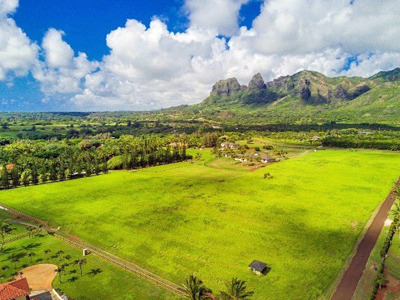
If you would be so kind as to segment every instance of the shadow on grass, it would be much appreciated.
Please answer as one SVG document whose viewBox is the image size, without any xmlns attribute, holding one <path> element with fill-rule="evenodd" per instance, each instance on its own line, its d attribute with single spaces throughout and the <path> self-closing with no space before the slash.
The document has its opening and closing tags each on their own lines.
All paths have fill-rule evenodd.
<svg viewBox="0 0 400 300">
<path fill-rule="evenodd" d="M 39 247 L 43 244 L 39 243 L 31 243 L 25 246 L 22 246 L 22 250 L 23 249 L 26 251 L 28 251 Z"/>
<path fill-rule="evenodd" d="M 74 276 L 72 277 L 71 278 L 67 280 L 67 282 L 71 282 L 72 283 L 78 280 L 80 278 L 76 276 Z"/>
<path fill-rule="evenodd" d="M 94 269 L 91 269 L 90 272 L 87 273 L 87 275 L 91 276 L 89 275 L 95 276 L 101 273 L 102 273 L 102 269 L 98 268 Z"/>
</svg>

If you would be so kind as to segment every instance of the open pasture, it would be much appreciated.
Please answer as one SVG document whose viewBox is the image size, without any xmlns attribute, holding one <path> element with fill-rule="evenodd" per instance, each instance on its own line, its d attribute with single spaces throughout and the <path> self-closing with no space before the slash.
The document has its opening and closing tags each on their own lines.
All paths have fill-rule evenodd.
<svg viewBox="0 0 400 300">
<path fill-rule="evenodd" d="M 236 277 L 247 281 L 249 289 L 256 291 L 253 299 L 314 299 L 323 294 L 332 283 L 352 249 L 356 240 L 372 213 L 387 194 L 399 174 L 400 154 L 375 151 L 357 151 L 331 150 L 311 152 L 306 155 L 270 165 L 252 172 L 237 171 L 233 168 L 215 168 L 207 162 L 212 157 L 204 149 L 201 161 L 193 163 L 186 162 L 134 171 L 121 171 L 95 177 L 18 189 L 2 191 L 0 202 L 50 222 L 62 230 L 124 258 L 133 261 L 159 275 L 180 284 L 188 274 L 194 273 L 215 291 L 223 289 L 223 282 Z M 266 276 L 259 277 L 250 272 L 247 266 L 254 259 L 266 262 L 272 268 Z M 272 175 L 272 179 L 262 178 L 267 171 Z"/>
<path fill-rule="evenodd" d="M 5 246 L 4 251 L 0 252 L 0 282 L 5 282 L 14 278 L 22 270 L 30 266 L 34 266 L 40 264 L 50 264 L 58 266 L 62 272 L 55 274 L 56 276 L 52 283 L 53 288 L 60 290 L 73 299 L 81 300 L 94 299 L 104 299 L 117 300 L 124 299 L 128 300 L 145 299 L 179 299 L 173 294 L 166 291 L 160 287 L 157 287 L 147 281 L 106 262 L 93 255 L 89 255 L 85 257 L 86 263 L 82 267 L 82 276 L 80 273 L 80 267 L 73 261 L 82 258 L 82 251 L 49 235 L 43 233 L 37 235 L 10 243 Z"/>
</svg>

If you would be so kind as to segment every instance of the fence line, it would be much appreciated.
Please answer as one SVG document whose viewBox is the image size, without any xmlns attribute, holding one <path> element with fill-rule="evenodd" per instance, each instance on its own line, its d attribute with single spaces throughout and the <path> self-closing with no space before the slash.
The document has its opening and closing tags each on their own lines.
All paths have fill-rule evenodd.
<svg viewBox="0 0 400 300">
<path fill-rule="evenodd" d="M 77 241 L 68 236 L 64 236 L 57 232 L 54 232 L 52 235 L 63 241 L 68 243 L 78 248 L 83 249 L 88 249 L 94 254 L 103 259 L 125 270 L 149 281 L 168 290 L 180 295 L 185 295 L 185 294 L 181 287 L 157 275 L 150 272 L 131 262 L 125 260 L 101 249 L 91 245 Z M 0 205 L 0 209 L 5 210 L 15 215 L 23 217 L 27 219 L 35 222 L 42 225 L 45 230 L 49 231 L 53 231 L 50 227 L 48 223 L 44 221 L 3 205 Z"/>
<path fill-rule="evenodd" d="M 40 232 L 41 230 L 42 229 L 37 229 L 30 232 L 16 236 L 12 238 L 6 240 L 5 239 L 3 243 L 2 243 L 3 245 L 8 244 L 15 241 L 28 237 L 32 235 L 34 235 Z"/>
<path fill-rule="evenodd" d="M 101 258 L 125 270 L 138 276 L 148 280 L 164 288 L 180 295 L 185 295 L 182 289 L 180 286 L 168 281 L 165 279 L 146 270 L 135 264 L 125 260 L 112 254 L 93 246 L 82 243 L 71 239 L 58 233 L 55 233 L 54 236 L 78 248 L 83 249 L 88 249 L 92 253 Z"/>
</svg>

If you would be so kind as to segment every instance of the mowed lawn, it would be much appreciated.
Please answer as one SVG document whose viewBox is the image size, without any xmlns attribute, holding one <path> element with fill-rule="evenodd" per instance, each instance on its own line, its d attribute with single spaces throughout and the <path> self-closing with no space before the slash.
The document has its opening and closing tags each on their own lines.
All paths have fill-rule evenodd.
<svg viewBox="0 0 400 300">
<path fill-rule="evenodd" d="M 247 172 L 212 167 L 213 164 L 204 164 L 210 157 L 208 152 L 203 151 L 203 161 L 196 164 L 187 162 L 145 169 L 135 172 L 117 172 L 90 178 L 5 191 L 1 191 L 0 202 L 49 221 L 63 230 L 138 264 L 180 285 L 188 274 L 193 272 L 215 291 L 223 290 L 224 282 L 234 277 L 246 280 L 250 289 L 255 291 L 254 299 L 315 299 L 330 286 L 351 251 L 358 236 L 378 204 L 385 198 L 400 172 L 400 155 L 396 153 L 367 151 L 327 150 L 317 152 L 271 165 L 253 172 Z M 255 258 L 271 265 L 271 271 L 265 276 L 260 278 L 250 272 L 247 266 Z M 275 178 L 263 179 L 264 172 L 268 172 Z"/>
<path fill-rule="evenodd" d="M 152 284 L 144 279 L 140 278 L 117 267 L 101 259 L 94 255 L 89 255 L 85 257 L 87 263 L 82 268 L 82 275 L 81 277 L 79 266 L 73 264 L 73 261 L 82 257 L 82 251 L 58 239 L 47 234 L 37 234 L 37 235 L 10 243 L 4 246 L 4 251 L 0 252 L 0 282 L 5 282 L 14 278 L 14 274 L 29 266 L 40 264 L 53 264 L 59 267 L 66 265 L 64 270 L 61 274 L 61 278 L 57 277 L 52 284 L 54 288 L 59 289 L 64 293 L 73 299 L 81 300 L 96 299 L 123 300 L 152 299 L 166 299 L 164 300 L 180 299 L 176 295 Z M 11 257 L 17 257 L 19 261 L 15 263 L 10 260 Z M 33 253 L 35 254 L 31 259 L 27 253 Z M 48 249 L 52 251 L 49 254 L 44 251 Z M 57 254 L 60 250 L 64 253 Z M 9 267 L 4 270 L 3 267 Z"/>
</svg>

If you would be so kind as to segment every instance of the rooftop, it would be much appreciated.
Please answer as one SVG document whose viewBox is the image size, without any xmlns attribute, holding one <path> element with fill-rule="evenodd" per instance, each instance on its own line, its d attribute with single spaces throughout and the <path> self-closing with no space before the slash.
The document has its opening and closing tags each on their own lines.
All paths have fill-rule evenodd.
<svg viewBox="0 0 400 300">
<path fill-rule="evenodd" d="M 22 279 L 11 281 L 6 283 L 0 284 L 0 300 L 9 300 L 24 296 L 29 296 L 30 292 L 29 286 L 26 278 L 22 278 Z"/>
<path fill-rule="evenodd" d="M 257 260 L 253 260 L 250 264 L 249 267 L 256 271 L 261 272 L 262 272 L 266 269 L 267 265 L 264 263 Z"/>
</svg>

